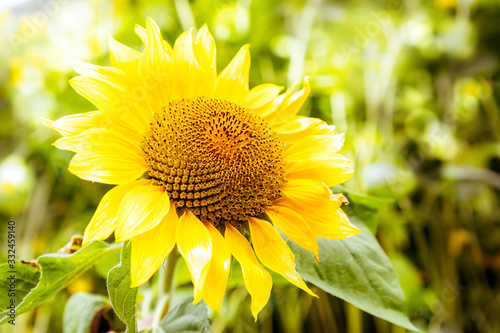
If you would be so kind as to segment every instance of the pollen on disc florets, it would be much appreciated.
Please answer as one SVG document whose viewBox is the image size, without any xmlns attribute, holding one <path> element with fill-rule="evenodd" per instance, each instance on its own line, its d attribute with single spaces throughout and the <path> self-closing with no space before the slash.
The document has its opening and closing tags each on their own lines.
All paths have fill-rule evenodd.
<svg viewBox="0 0 500 333">
<path fill-rule="evenodd" d="M 235 103 L 225 100 L 201 97 L 193 99 L 172 100 L 161 112 L 156 113 L 142 144 L 149 167 L 148 173 L 156 186 L 163 186 L 177 207 L 189 209 L 203 221 L 207 221 L 216 225 L 224 220 L 233 223 L 245 220 L 247 216 L 256 216 L 280 196 L 279 187 L 284 181 L 284 165 L 281 144 L 275 134 L 264 120 L 247 109 Z"/>
</svg>

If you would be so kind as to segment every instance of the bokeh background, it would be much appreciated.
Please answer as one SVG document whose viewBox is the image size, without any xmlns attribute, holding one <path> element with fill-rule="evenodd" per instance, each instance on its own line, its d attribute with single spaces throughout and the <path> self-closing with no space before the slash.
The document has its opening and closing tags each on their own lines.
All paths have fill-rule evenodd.
<svg viewBox="0 0 500 333">
<path fill-rule="evenodd" d="M 67 81 L 75 75 L 70 62 L 77 60 L 109 66 L 108 35 L 139 50 L 143 47 L 133 32 L 135 22 L 144 25 L 147 15 L 160 25 L 164 38 L 172 42 L 183 30 L 206 23 L 217 40 L 218 70 L 223 69 L 242 44 L 251 43 L 251 87 L 266 81 L 287 86 L 306 75 L 311 75 L 312 93 L 301 114 L 320 117 L 347 134 L 344 153 L 355 161 L 355 176 L 344 184 L 346 190 L 369 194 L 360 215 L 378 225 L 377 237 L 392 261 L 405 293 L 412 321 L 431 332 L 500 332 L 500 71 L 500 3 L 495 0 L 378 1 L 264 0 L 113 0 L 1 0 L 0 5 L 0 216 L 2 222 L 0 262 L 6 261 L 6 221 L 16 220 L 18 259 L 32 259 L 63 247 L 74 234 L 81 234 L 108 186 L 81 180 L 66 170 L 73 153 L 58 150 L 51 145 L 58 135 L 41 125 L 40 117 L 55 119 L 64 115 L 89 111 L 95 108 L 71 89 Z M 251 318 L 248 294 L 241 283 L 231 283 L 222 311 L 212 314 L 213 332 L 405 332 L 320 291 L 320 299 L 313 299 L 296 288 L 277 281 L 271 299 L 255 324 Z M 16 332 L 52 333 L 62 331 L 62 316 L 67 297 L 78 291 L 106 294 L 105 279 L 99 269 L 91 269 L 49 302 L 17 319 Z M 189 280 L 178 278 L 180 290 Z M 148 290 L 143 291 L 143 301 L 148 299 Z M 0 333 L 11 329 L 2 325 Z M 142 306 L 141 316 L 148 311 Z"/>
</svg>

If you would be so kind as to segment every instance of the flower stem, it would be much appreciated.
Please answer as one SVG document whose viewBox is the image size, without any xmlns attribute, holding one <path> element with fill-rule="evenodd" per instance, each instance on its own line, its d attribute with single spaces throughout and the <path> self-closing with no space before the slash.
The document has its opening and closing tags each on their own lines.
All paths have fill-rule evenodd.
<svg viewBox="0 0 500 333">
<path fill-rule="evenodd" d="M 160 271 L 159 289 L 159 293 L 156 307 L 154 313 L 153 326 L 157 326 L 162 318 L 165 316 L 169 309 L 175 288 L 173 289 L 176 264 L 179 256 L 176 246 L 171 252 L 167 258 L 167 265 L 165 270 Z"/>
<path fill-rule="evenodd" d="M 165 303 L 161 312 L 161 318 L 168 312 L 175 288 L 173 288 L 173 284 L 175 283 L 174 278 L 176 265 L 179 255 L 176 247 L 175 246 L 167 258 L 167 265 L 164 277 L 163 284 L 163 295 L 167 296 L 168 300 Z"/>
<path fill-rule="evenodd" d="M 174 280 L 174 274 L 176 266 L 176 265 L 179 255 L 176 247 L 174 247 L 174 248 L 171 252 L 167 258 L 167 263 L 166 272 L 164 278 L 164 284 L 163 289 L 165 294 L 171 294 L 172 292 L 172 287 Z"/>
</svg>

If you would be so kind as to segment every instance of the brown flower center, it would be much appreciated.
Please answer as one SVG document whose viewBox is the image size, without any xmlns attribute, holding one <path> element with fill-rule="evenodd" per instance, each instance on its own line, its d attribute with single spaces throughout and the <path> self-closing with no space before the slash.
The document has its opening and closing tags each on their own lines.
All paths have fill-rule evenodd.
<svg viewBox="0 0 500 333">
<path fill-rule="evenodd" d="M 195 99 L 185 99 L 172 101 L 160 112 L 155 114 L 142 146 L 146 153 L 146 159 L 150 167 L 148 173 L 155 185 L 164 187 L 177 207 L 189 209 L 203 221 L 208 221 L 216 225 L 224 220 L 233 223 L 246 220 L 246 216 L 256 216 L 280 196 L 278 186 L 284 182 L 284 161 L 282 157 L 282 145 L 267 123 L 248 109 L 230 101 L 200 97 Z"/>
</svg>

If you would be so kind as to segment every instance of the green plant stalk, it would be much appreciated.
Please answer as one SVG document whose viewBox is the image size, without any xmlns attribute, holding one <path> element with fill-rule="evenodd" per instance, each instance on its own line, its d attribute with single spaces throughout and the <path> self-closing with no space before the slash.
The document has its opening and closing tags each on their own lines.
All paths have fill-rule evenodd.
<svg viewBox="0 0 500 333">
<path fill-rule="evenodd" d="M 174 248 L 171 252 L 167 258 L 167 265 L 165 270 L 160 270 L 160 278 L 158 282 L 158 287 L 159 293 L 156 308 L 155 306 L 153 325 L 154 326 L 158 325 L 161 319 L 168 313 L 175 288 L 173 288 L 177 261 L 179 256 L 176 246 Z"/>
</svg>

